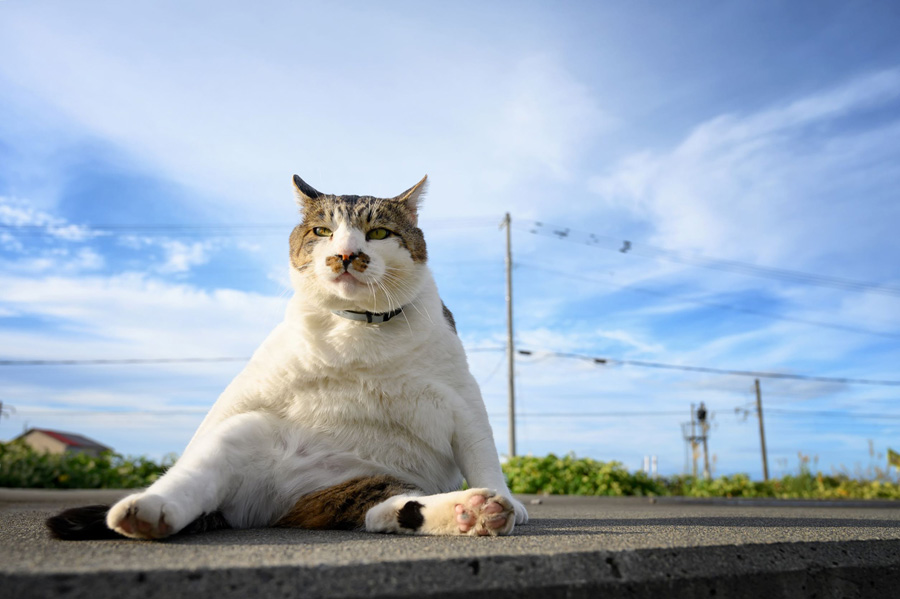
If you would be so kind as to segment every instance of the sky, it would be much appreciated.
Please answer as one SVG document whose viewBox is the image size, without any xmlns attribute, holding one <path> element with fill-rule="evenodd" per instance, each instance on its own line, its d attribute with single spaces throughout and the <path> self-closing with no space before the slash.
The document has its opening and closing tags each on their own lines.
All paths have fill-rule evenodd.
<svg viewBox="0 0 900 599">
<path fill-rule="evenodd" d="M 433 271 L 445 303 L 452 309 L 491 417 L 498 453 L 508 455 L 504 213 L 512 222 L 517 454 L 576 454 L 640 469 L 646 456 L 657 456 L 660 474 L 675 475 L 690 467 L 681 426 L 702 401 L 710 412 L 709 448 L 714 474 L 763 475 L 754 379 L 759 377 L 770 474 L 795 473 L 805 455 L 816 469 L 866 476 L 883 467 L 888 446 L 900 450 L 900 200 L 900 9 L 895 2 L 773 1 L 698 2 L 312 2 L 0 0 L 0 402 L 0 441 L 35 427 L 82 433 L 129 456 L 180 453 L 211 404 L 280 319 L 289 297 L 287 237 L 299 218 L 289 182 L 295 172 L 322 192 L 394 196 L 429 174 L 430 188 L 420 215 Z"/>
</svg>

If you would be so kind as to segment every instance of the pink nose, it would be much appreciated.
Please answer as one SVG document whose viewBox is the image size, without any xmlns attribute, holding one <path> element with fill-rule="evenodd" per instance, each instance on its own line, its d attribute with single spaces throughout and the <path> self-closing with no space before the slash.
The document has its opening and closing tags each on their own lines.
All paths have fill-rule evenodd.
<svg viewBox="0 0 900 599">
<path fill-rule="evenodd" d="M 342 253 L 337 255 L 337 257 L 341 258 L 343 265 L 345 269 L 357 258 L 357 254 L 353 253 Z"/>
</svg>

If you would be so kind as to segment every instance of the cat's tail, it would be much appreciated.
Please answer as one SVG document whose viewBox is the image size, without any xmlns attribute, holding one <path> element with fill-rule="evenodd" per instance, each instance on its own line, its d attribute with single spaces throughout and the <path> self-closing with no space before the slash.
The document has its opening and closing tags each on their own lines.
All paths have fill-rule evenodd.
<svg viewBox="0 0 900 599">
<path fill-rule="evenodd" d="M 123 539 L 128 538 L 110 529 L 106 523 L 106 516 L 111 507 L 106 505 L 92 505 L 69 509 L 47 519 L 46 524 L 52 537 L 61 540 L 90 540 Z M 177 534 L 192 534 L 231 527 L 220 512 L 214 512 L 210 514 L 203 514 Z"/>
</svg>

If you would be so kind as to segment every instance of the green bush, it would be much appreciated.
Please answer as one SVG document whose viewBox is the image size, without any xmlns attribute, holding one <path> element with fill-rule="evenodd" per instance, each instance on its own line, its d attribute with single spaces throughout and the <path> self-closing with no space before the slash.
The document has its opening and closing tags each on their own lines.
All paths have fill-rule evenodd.
<svg viewBox="0 0 900 599">
<path fill-rule="evenodd" d="M 130 458 L 111 452 L 105 452 L 96 458 L 85 454 L 52 454 L 34 451 L 21 441 L 0 443 L 0 487 L 69 489 L 74 488 L 125 488 L 146 487 L 159 478 L 175 461 L 171 455 L 158 464 L 144 457 Z"/>
<path fill-rule="evenodd" d="M 551 454 L 545 457 L 521 456 L 509 459 L 503 466 L 511 491 L 516 493 L 624 496 L 632 495 L 737 498 L 824 499 L 900 499 L 900 484 L 891 480 L 858 480 L 842 474 L 829 476 L 821 473 L 813 474 L 808 467 L 808 461 L 801 460 L 800 473 L 765 482 L 752 481 L 746 473 L 720 477 L 710 480 L 682 475 L 665 478 L 653 479 L 643 472 L 629 473 L 619 462 L 600 462 L 588 458 L 578 459 L 571 453 L 561 458 Z"/>
<path fill-rule="evenodd" d="M 829 475 L 810 472 L 807 460 L 802 460 L 798 474 L 764 482 L 752 481 L 745 473 L 707 480 L 684 475 L 655 479 L 642 472 L 629 473 L 622 463 L 597 461 L 589 458 L 577 459 L 573 453 L 562 457 L 551 454 L 544 457 L 522 456 L 509 459 L 503 466 L 511 491 L 515 493 L 611 496 L 676 496 L 699 497 L 807 499 L 900 499 L 900 484 L 890 479 L 858 480 L 845 474 Z M 143 457 L 127 457 L 108 451 L 97 457 L 80 454 L 50 454 L 34 451 L 20 441 L 0 444 L 0 487 L 37 488 L 131 488 L 148 486 L 160 477 L 176 460 L 170 455 L 158 463 Z"/>
<path fill-rule="evenodd" d="M 560 458 L 551 454 L 543 458 L 521 456 L 510 459 L 503 465 L 512 493 L 528 493 L 617 496 L 628 495 L 665 495 L 665 487 L 642 472 L 631 474 L 619 462 L 599 462 L 589 458 L 577 459 L 572 453 Z"/>
</svg>

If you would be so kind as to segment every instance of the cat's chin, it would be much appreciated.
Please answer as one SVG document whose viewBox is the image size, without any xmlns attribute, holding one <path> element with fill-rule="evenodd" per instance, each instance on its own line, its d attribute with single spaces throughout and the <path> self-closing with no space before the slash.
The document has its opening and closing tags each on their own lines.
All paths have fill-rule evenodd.
<svg viewBox="0 0 900 599">
<path fill-rule="evenodd" d="M 362 296 L 366 296 L 370 294 L 368 286 L 349 273 L 346 272 L 329 281 L 327 286 L 332 293 L 342 299 L 349 300 L 353 300 Z"/>
</svg>

